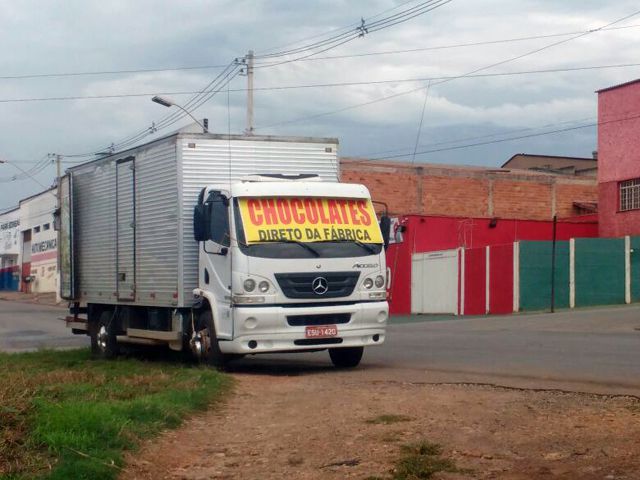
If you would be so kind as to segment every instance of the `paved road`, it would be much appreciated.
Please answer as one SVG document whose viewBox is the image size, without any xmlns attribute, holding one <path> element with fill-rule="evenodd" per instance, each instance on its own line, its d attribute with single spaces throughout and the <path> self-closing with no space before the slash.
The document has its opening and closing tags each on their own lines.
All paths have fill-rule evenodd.
<svg viewBox="0 0 640 480">
<path fill-rule="evenodd" d="M 0 351 L 13 352 L 35 350 L 42 348 L 67 348 L 85 346 L 89 344 L 88 337 L 72 335 L 63 322 L 58 318 L 66 316 L 67 310 L 63 308 L 8 301 L 0 301 Z"/>
<path fill-rule="evenodd" d="M 453 382 L 491 383 L 509 387 L 555 389 L 596 393 L 640 395 L 640 306 L 630 306 L 545 314 L 487 317 L 432 321 L 427 317 L 413 317 L 411 323 L 390 325 L 385 345 L 366 349 L 362 365 L 368 376 L 385 381 L 444 383 Z M 303 359 L 307 369 L 326 368 L 328 364 L 328 354 L 323 352 L 304 356 L 283 355 L 275 357 L 256 356 L 243 361 L 236 368 L 240 371 L 289 369 L 289 373 L 296 373 L 295 363 Z"/>
<path fill-rule="evenodd" d="M 430 317 L 415 317 L 408 323 L 390 325 L 385 345 L 366 349 L 361 370 L 366 375 L 383 381 L 440 382 L 475 382 L 527 388 L 552 388 L 599 393 L 625 393 L 640 395 L 640 305 L 544 314 L 473 318 L 431 321 Z M 12 351 L 89 345 L 87 336 L 73 336 L 58 318 L 65 314 L 65 309 L 3 301 L 0 305 L 0 350 Z M 327 352 L 309 354 L 267 355 L 249 357 L 235 365 L 234 370 L 242 372 L 282 374 L 312 373 L 330 368 Z"/>
</svg>

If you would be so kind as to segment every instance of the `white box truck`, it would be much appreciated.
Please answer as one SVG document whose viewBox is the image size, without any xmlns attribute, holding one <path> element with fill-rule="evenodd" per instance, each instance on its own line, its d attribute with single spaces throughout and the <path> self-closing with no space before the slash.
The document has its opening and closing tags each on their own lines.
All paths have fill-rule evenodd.
<svg viewBox="0 0 640 480">
<path fill-rule="evenodd" d="M 386 292 L 388 280 L 384 250 L 390 223 L 385 215 L 378 221 L 366 186 L 338 182 L 337 139 L 222 135 L 182 131 L 123 152 L 115 153 L 68 169 L 61 181 L 61 202 L 58 220 L 61 270 L 60 295 L 71 303 L 67 323 L 74 333 L 89 334 L 93 353 L 105 357 L 115 356 L 122 344 L 168 345 L 172 350 L 190 349 L 201 361 L 218 366 L 246 354 L 319 350 L 328 350 L 333 364 L 344 368 L 358 365 L 365 346 L 383 344 L 388 315 Z"/>
</svg>

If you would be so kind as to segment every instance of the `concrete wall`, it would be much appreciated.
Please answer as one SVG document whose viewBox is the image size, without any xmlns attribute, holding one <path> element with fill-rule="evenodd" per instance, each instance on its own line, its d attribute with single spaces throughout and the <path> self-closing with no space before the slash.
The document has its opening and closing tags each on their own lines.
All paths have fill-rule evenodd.
<svg viewBox="0 0 640 480">
<path fill-rule="evenodd" d="M 596 202 L 598 197 L 597 186 L 595 179 L 548 174 L 523 170 L 506 170 L 475 167 L 455 167 L 429 164 L 417 165 L 397 163 L 386 163 L 354 159 L 341 159 L 341 180 L 345 182 L 363 183 L 371 192 L 374 200 L 387 203 L 391 213 L 402 215 L 412 214 L 469 217 L 494 217 L 514 219 L 549 220 L 556 214 L 561 218 L 577 215 L 579 211 L 574 207 L 573 202 Z"/>
<path fill-rule="evenodd" d="M 598 173 L 599 193 L 600 235 L 607 237 L 640 234 L 640 210 L 619 212 L 618 182 L 640 177 L 640 117 L 638 113 L 638 105 L 640 105 L 640 82 L 636 82 L 600 91 L 598 95 Z"/>
</svg>

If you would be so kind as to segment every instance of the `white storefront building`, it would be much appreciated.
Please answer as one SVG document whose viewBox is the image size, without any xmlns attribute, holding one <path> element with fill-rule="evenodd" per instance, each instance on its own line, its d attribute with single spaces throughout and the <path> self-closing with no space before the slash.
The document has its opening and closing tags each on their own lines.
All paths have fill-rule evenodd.
<svg viewBox="0 0 640 480">
<path fill-rule="evenodd" d="M 58 190 L 54 187 L 22 200 L 19 205 L 20 236 L 21 290 L 25 292 L 39 293 L 56 292 L 58 275 L 57 258 L 57 233 L 54 227 L 54 214 L 57 202 L 56 194 Z"/>
</svg>

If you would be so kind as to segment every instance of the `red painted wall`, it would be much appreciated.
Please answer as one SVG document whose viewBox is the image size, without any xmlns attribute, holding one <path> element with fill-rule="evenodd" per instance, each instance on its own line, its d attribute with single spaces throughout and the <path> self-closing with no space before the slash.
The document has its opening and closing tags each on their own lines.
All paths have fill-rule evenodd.
<svg viewBox="0 0 640 480">
<path fill-rule="evenodd" d="M 598 92 L 598 171 L 599 197 L 598 204 L 600 235 L 605 237 L 629 235 L 640 235 L 640 210 L 619 213 L 618 182 L 640 177 L 640 117 L 637 109 L 640 104 L 640 80 L 615 88 Z"/>
<path fill-rule="evenodd" d="M 513 312 L 513 243 L 505 245 L 490 246 L 490 282 L 489 313 L 494 314 L 505 314 Z"/>
<path fill-rule="evenodd" d="M 464 256 L 465 260 L 464 285 L 464 315 L 484 315 L 486 312 L 486 247 L 479 247 L 465 250 Z"/>
<path fill-rule="evenodd" d="M 519 240 L 550 240 L 552 236 L 552 222 L 548 221 L 498 219 L 494 228 L 490 228 L 490 218 L 467 218 L 436 216 L 423 216 L 411 215 L 402 217 L 402 222 L 406 229 L 403 243 L 391 245 L 387 252 L 387 264 L 392 270 L 392 286 L 389 293 L 390 308 L 391 314 L 409 314 L 411 306 L 411 261 L 412 253 L 417 253 L 450 249 L 461 247 L 474 248 L 490 245 L 507 245 Z M 598 237 L 598 224 L 592 217 L 580 218 L 557 222 L 557 240 L 566 240 L 576 237 Z"/>
</svg>

